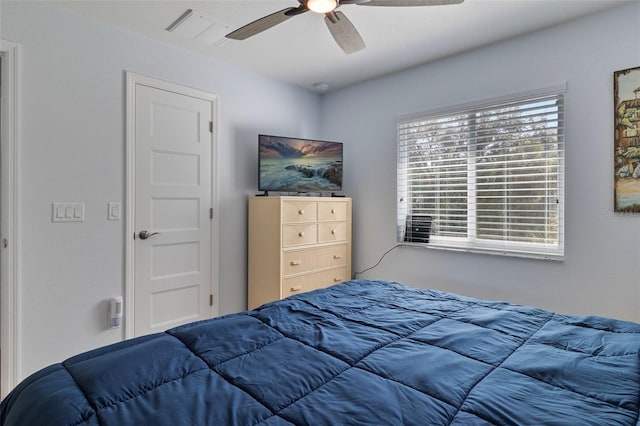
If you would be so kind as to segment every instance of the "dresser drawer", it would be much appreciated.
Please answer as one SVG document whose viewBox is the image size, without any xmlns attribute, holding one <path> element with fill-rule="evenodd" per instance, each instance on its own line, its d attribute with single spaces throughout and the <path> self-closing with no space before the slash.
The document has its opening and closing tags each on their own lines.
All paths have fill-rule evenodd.
<svg viewBox="0 0 640 426">
<path fill-rule="evenodd" d="M 343 201 L 333 201 L 331 202 L 319 202 L 317 209 L 318 221 L 347 221 L 347 203 Z"/>
<path fill-rule="evenodd" d="M 339 268 L 313 273 L 303 275 L 284 279 L 282 286 L 282 298 L 300 293 L 326 287 L 348 280 L 347 272 L 345 267 Z"/>
<path fill-rule="evenodd" d="M 287 276 L 322 269 L 346 265 L 346 261 L 347 247 L 345 243 L 339 245 L 322 247 L 310 249 L 298 250 L 285 252 L 283 255 L 283 275 Z"/>
<path fill-rule="evenodd" d="M 308 201 L 288 201 L 283 203 L 282 208 L 282 217 L 283 223 L 308 222 L 313 222 L 317 221 L 317 203 Z"/>
<path fill-rule="evenodd" d="M 323 222 L 318 224 L 318 241 L 320 242 L 347 241 L 347 227 L 345 222 Z"/>
<path fill-rule="evenodd" d="M 342 244 L 338 245 L 335 245 L 323 248 L 323 250 L 327 255 L 321 257 L 321 263 L 320 267 L 324 268 L 327 267 L 333 267 L 342 266 L 347 264 L 347 244 Z"/>
<path fill-rule="evenodd" d="M 282 228 L 283 247 L 289 247 L 293 246 L 317 243 L 317 224 L 313 223 L 314 224 L 283 225 Z"/>
</svg>

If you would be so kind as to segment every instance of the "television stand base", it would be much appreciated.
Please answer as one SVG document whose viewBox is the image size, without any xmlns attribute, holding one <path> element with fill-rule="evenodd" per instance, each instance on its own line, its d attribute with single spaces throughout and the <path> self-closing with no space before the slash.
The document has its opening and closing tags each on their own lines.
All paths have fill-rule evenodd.
<svg viewBox="0 0 640 426">
<path fill-rule="evenodd" d="M 269 196 L 268 191 L 264 191 L 264 193 L 262 194 L 256 194 L 256 196 L 265 196 L 265 197 Z"/>
</svg>

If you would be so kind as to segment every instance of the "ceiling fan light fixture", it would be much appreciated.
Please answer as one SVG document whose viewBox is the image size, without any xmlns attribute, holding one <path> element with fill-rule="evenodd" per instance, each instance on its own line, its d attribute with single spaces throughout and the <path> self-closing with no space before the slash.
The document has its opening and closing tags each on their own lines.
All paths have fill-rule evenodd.
<svg viewBox="0 0 640 426">
<path fill-rule="evenodd" d="M 324 14 L 332 11 L 336 8 L 338 4 L 338 0 L 307 0 L 306 5 L 308 9 L 312 11 L 320 14 Z"/>
</svg>

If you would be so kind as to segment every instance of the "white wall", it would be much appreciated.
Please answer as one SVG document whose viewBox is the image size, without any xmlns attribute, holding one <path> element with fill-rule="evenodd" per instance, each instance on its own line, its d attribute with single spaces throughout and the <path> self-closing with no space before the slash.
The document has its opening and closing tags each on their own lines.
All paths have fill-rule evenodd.
<svg viewBox="0 0 640 426">
<path fill-rule="evenodd" d="M 564 313 L 595 314 L 640 321 L 640 216 L 613 215 L 613 71 L 640 66 L 640 3 L 635 3 L 556 27 L 364 83 L 323 96 L 323 137 L 345 142 L 345 190 L 354 200 L 354 270 L 359 271 L 374 264 L 384 252 L 395 244 L 396 186 L 396 116 L 540 88 L 567 81 L 566 112 L 566 254 L 564 262 L 542 261 L 414 248 L 397 248 L 388 255 L 380 266 L 363 275 L 480 297 L 533 305 Z"/>
<path fill-rule="evenodd" d="M 220 211 L 220 314 L 246 309 L 246 196 L 254 193 L 257 185 L 257 132 L 318 137 L 319 129 L 316 119 L 321 102 L 317 95 L 252 73 L 127 32 L 89 21 L 42 3 L 3 1 L 1 5 L 0 38 L 21 43 L 22 189 L 21 220 L 22 356 L 19 374 L 21 378 L 35 370 L 79 352 L 121 340 L 124 331 L 106 329 L 108 297 L 124 294 L 124 222 L 106 221 L 107 202 L 124 201 L 125 181 L 125 70 L 147 75 L 219 94 L 218 146 L 219 162 L 218 178 Z M 51 224 L 51 203 L 55 202 L 86 202 L 86 223 Z"/>
</svg>

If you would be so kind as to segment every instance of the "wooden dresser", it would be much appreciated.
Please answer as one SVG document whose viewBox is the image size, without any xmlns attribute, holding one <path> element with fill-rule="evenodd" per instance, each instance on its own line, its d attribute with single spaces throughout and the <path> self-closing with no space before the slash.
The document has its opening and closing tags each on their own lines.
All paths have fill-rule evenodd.
<svg viewBox="0 0 640 426">
<path fill-rule="evenodd" d="M 351 271 L 351 198 L 277 196 L 249 197 L 248 266 L 248 308 L 253 309 L 267 302 L 284 298 L 291 295 L 329 286 L 350 279 Z"/>
</svg>

